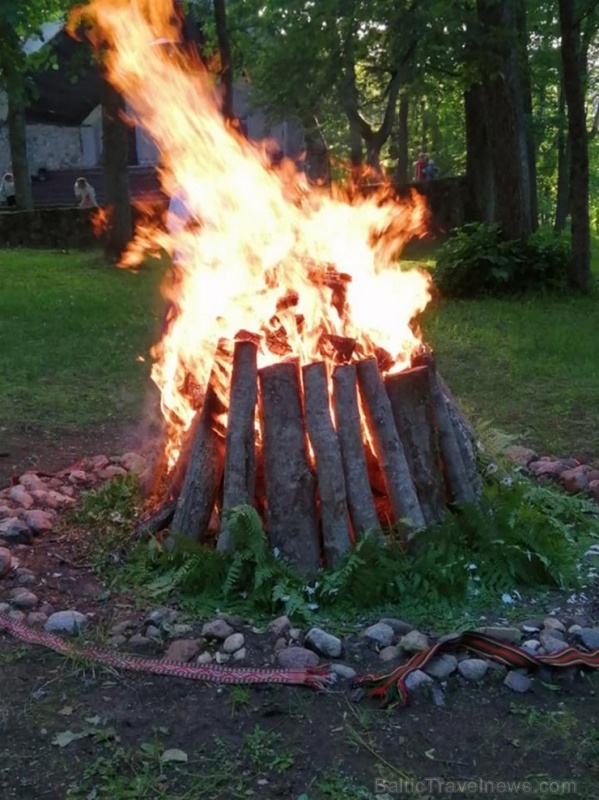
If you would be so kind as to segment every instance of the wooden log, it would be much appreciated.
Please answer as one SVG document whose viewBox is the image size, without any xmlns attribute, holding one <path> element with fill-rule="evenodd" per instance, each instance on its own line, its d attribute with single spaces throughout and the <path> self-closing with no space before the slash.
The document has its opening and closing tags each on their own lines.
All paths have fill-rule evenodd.
<svg viewBox="0 0 599 800">
<path fill-rule="evenodd" d="M 179 497 L 171 528 L 172 536 L 182 535 L 188 538 L 201 541 L 205 536 L 221 479 L 224 465 L 224 439 L 217 431 L 217 417 L 224 411 L 211 381 L 208 386 L 194 432 L 189 462 Z"/>
<path fill-rule="evenodd" d="M 357 377 L 355 365 L 342 365 L 335 368 L 332 375 L 333 385 L 333 399 L 337 434 L 339 439 L 349 512 L 355 534 L 359 537 L 368 532 L 381 530 L 370 484 L 361 425 L 357 389 Z"/>
<path fill-rule="evenodd" d="M 255 443 L 255 420 L 257 397 L 257 345 L 250 341 L 237 341 L 234 350 L 226 438 L 223 486 L 222 518 L 223 522 L 217 542 L 217 549 L 224 552 L 233 552 L 233 543 L 230 530 L 226 522 L 226 512 L 239 505 L 252 503 L 254 497 L 256 466 Z"/>
<path fill-rule="evenodd" d="M 316 480 L 308 462 L 306 433 L 301 401 L 299 364 L 296 358 L 289 361 L 269 366 L 259 370 L 260 397 L 260 413 L 263 436 L 263 453 L 268 532 L 271 545 L 301 573 L 307 575 L 316 572 L 320 564 L 319 534 L 315 503 Z"/>
<path fill-rule="evenodd" d="M 428 367 L 419 367 L 385 377 L 385 387 L 390 400 L 396 428 L 403 446 L 422 510 L 427 524 L 436 524 L 441 523 L 446 513 L 445 492 L 431 398 Z"/>
<path fill-rule="evenodd" d="M 173 519 L 177 503 L 177 500 L 169 500 L 164 503 L 155 511 L 137 525 L 133 532 L 132 539 L 136 541 L 155 534 L 167 528 Z"/>
<path fill-rule="evenodd" d="M 326 563 L 329 568 L 336 569 L 340 564 L 344 555 L 350 547 L 350 533 L 345 482 L 339 440 L 331 419 L 326 365 L 322 362 L 317 362 L 303 367 L 304 402 L 307 431 L 314 451 L 320 504 L 324 551 L 326 558 Z"/>
<path fill-rule="evenodd" d="M 407 520 L 414 531 L 425 527 L 425 520 L 414 485 L 401 441 L 396 429 L 390 402 L 375 358 L 369 358 L 357 363 L 358 383 L 370 432 L 372 436 L 376 454 L 382 470 L 395 522 Z"/>
<path fill-rule="evenodd" d="M 446 485 L 452 500 L 457 503 L 477 503 L 476 493 L 467 472 L 461 450 L 456 435 L 454 425 L 451 419 L 447 403 L 440 388 L 434 357 L 428 356 L 428 365 L 431 397 L 433 404 Z"/>
<path fill-rule="evenodd" d="M 441 392 L 445 400 L 467 474 L 474 491 L 477 502 L 482 500 L 484 485 L 476 454 L 477 449 L 475 432 L 460 407 L 457 401 L 441 375 L 437 371 L 437 378 Z"/>
</svg>

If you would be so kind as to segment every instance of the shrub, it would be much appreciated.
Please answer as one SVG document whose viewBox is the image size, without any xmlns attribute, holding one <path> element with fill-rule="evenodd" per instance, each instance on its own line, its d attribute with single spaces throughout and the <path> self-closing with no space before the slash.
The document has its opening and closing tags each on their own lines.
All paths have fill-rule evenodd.
<svg viewBox="0 0 599 800">
<path fill-rule="evenodd" d="M 485 295 L 497 295 L 542 289 L 552 291 L 564 291 L 567 286 L 567 278 L 570 256 L 569 240 L 545 230 L 539 230 L 526 241 L 505 239 L 497 224 L 473 223 L 461 227 L 440 250 L 433 274 L 434 281 L 441 293 L 447 297 L 473 297 Z"/>
</svg>

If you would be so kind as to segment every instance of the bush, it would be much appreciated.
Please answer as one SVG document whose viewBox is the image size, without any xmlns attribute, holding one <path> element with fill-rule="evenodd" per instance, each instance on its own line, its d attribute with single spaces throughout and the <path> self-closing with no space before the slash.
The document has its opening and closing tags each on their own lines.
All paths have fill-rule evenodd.
<svg viewBox="0 0 599 800">
<path fill-rule="evenodd" d="M 526 241 L 505 239 L 497 225 L 476 223 L 462 226 L 439 251 L 433 275 L 434 281 L 441 293 L 447 297 L 473 297 L 485 295 L 497 295 L 543 289 L 550 291 L 564 291 L 567 287 L 567 277 L 570 258 L 569 238 L 557 236 L 546 230 L 539 230 Z"/>
</svg>

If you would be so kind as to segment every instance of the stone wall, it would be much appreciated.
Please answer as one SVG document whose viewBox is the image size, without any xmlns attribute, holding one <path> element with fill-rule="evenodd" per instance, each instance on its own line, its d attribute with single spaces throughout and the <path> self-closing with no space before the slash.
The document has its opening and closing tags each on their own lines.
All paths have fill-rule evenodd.
<svg viewBox="0 0 599 800">
<path fill-rule="evenodd" d="M 27 146 L 30 174 L 35 175 L 41 167 L 51 170 L 84 167 L 84 156 L 80 128 L 75 128 L 42 124 L 27 125 Z M 0 130 L 0 175 L 10 169 L 10 150 L 8 140 L 8 130 L 6 125 L 1 125 Z"/>
</svg>

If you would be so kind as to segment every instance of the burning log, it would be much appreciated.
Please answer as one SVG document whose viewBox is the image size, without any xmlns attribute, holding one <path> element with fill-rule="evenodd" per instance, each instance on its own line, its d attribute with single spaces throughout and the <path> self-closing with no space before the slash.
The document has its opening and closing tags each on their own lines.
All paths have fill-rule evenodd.
<svg viewBox="0 0 599 800">
<path fill-rule="evenodd" d="M 135 542 L 148 536 L 152 536 L 168 527 L 174 516 L 177 504 L 177 500 L 171 500 L 164 503 L 144 520 L 137 525 L 133 532 L 132 537 Z"/>
<path fill-rule="evenodd" d="M 384 476 L 385 484 L 395 521 L 407 519 L 415 530 L 425 527 L 425 520 L 414 485 L 401 441 L 396 429 L 390 401 L 375 358 L 369 358 L 358 363 L 357 368 L 358 382 L 369 427 L 373 440 L 375 451 Z"/>
<path fill-rule="evenodd" d="M 442 393 L 434 359 L 431 355 L 427 358 L 428 364 L 431 397 L 433 404 L 440 448 L 447 486 L 454 502 L 463 503 L 475 503 L 477 499 L 476 492 L 467 471 L 449 409 L 449 405 Z"/>
<path fill-rule="evenodd" d="M 328 386 L 326 366 L 323 362 L 303 366 L 304 399 L 307 430 L 314 450 L 320 501 L 324 548 L 327 565 L 333 569 L 338 567 L 343 556 L 350 546 L 350 535 L 345 484 L 339 440 L 330 416 Z"/>
<path fill-rule="evenodd" d="M 221 481 L 224 463 L 224 440 L 217 430 L 218 417 L 223 411 L 222 406 L 217 396 L 212 376 L 205 395 L 203 404 L 193 431 L 193 443 L 185 476 L 171 527 L 172 534 L 179 534 L 192 539 L 202 539 L 205 535 L 211 516 L 217 492 Z"/>
<path fill-rule="evenodd" d="M 444 485 L 434 424 L 434 417 L 430 389 L 429 372 L 427 367 L 419 367 L 386 377 L 385 386 L 390 400 L 396 428 L 403 446 L 423 514 L 427 524 L 436 524 L 442 522 L 446 512 Z"/>
<path fill-rule="evenodd" d="M 369 531 L 379 530 L 380 526 L 370 485 L 361 428 L 357 389 L 356 367 L 352 365 L 343 365 L 335 368 L 333 372 L 333 399 L 337 433 L 339 441 L 350 517 L 355 532 L 358 537 Z"/>
<path fill-rule="evenodd" d="M 265 488 L 267 505 L 266 516 L 270 543 L 303 574 L 315 573 L 320 564 L 318 526 L 315 503 L 315 478 L 309 464 L 306 446 L 306 436 L 300 391 L 300 377 L 298 360 L 293 360 L 259 369 Z"/>
<path fill-rule="evenodd" d="M 239 341 L 235 343 L 226 439 L 223 488 L 223 521 L 216 548 L 229 553 L 233 548 L 233 544 L 224 513 L 238 505 L 252 503 L 254 497 L 256 470 L 255 439 L 255 419 L 257 396 L 257 345 L 251 341 Z"/>
</svg>

